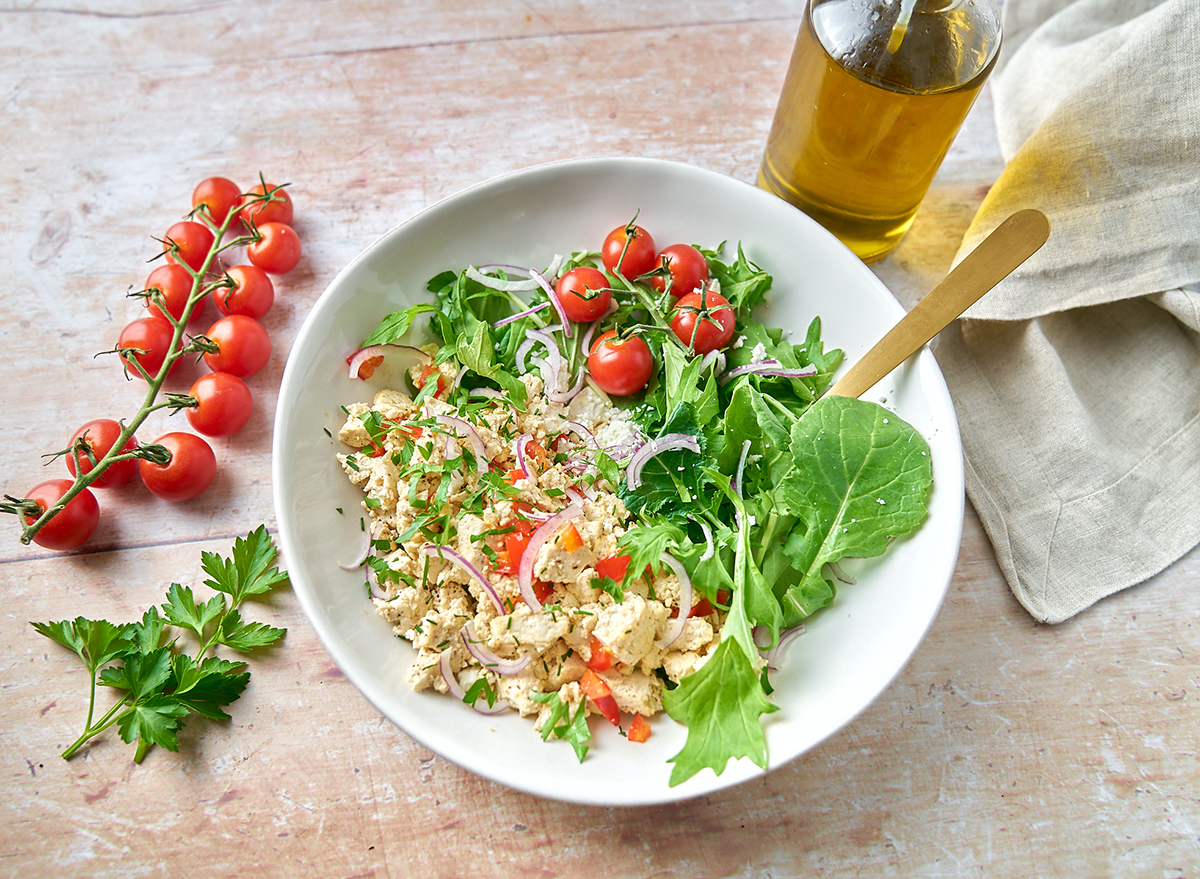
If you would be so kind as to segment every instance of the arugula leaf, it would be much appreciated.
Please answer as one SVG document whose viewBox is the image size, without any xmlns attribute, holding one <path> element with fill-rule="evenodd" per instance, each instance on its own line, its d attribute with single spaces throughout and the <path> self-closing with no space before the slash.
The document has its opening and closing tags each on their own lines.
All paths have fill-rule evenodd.
<svg viewBox="0 0 1200 879">
<path fill-rule="evenodd" d="M 834 587 L 821 574 L 824 565 L 846 557 L 871 557 L 883 554 L 891 538 L 911 532 L 925 519 L 927 495 L 932 482 L 929 446 L 912 426 L 877 404 L 841 397 L 826 397 L 817 402 L 791 429 L 793 469 L 781 483 L 777 492 L 785 508 L 801 519 L 804 527 L 794 530 L 783 548 L 799 572 L 798 582 L 781 596 L 786 626 L 798 621 L 830 601 Z"/>
<path fill-rule="evenodd" d="M 405 335 L 420 315 L 430 313 L 436 313 L 436 309 L 433 305 L 426 303 L 419 303 L 402 310 L 393 312 L 385 316 L 378 327 L 361 342 L 360 348 L 377 345 L 394 343 Z"/>
<path fill-rule="evenodd" d="M 671 787 L 681 783 L 705 768 L 710 768 L 719 776 L 729 760 L 747 756 L 757 765 L 765 768 L 767 756 L 766 743 L 759 716 L 779 709 L 765 697 L 758 673 L 736 638 L 723 638 L 715 651 L 698 670 L 682 678 L 678 686 L 663 693 L 664 710 L 675 720 L 687 726 L 687 737 L 683 748 L 667 762 L 673 763 L 670 779 Z"/>
</svg>

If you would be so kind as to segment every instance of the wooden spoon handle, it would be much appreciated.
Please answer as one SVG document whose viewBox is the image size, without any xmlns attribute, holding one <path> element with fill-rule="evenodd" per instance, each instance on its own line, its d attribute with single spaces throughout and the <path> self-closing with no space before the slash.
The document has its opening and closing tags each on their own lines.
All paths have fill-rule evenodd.
<svg viewBox="0 0 1200 879">
<path fill-rule="evenodd" d="M 1040 248 L 1050 235 L 1050 225 L 1044 214 L 1037 210 L 1027 209 L 1013 213 L 970 253 L 935 287 L 829 389 L 828 394 L 858 398 L 929 341 L 939 332 Z"/>
</svg>

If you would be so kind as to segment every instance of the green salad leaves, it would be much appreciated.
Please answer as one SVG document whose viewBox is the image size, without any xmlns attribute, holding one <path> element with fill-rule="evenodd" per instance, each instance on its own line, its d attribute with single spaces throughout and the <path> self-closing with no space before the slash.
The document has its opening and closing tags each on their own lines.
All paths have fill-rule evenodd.
<svg viewBox="0 0 1200 879">
<path fill-rule="evenodd" d="M 664 691 L 664 710 L 688 729 L 685 747 L 671 759 L 673 786 L 707 768 L 720 775 L 730 759 L 748 758 L 763 768 L 768 760 L 762 717 L 777 710 L 761 651 L 779 643 L 780 636 L 834 600 L 837 586 L 830 569 L 843 559 L 879 556 L 894 538 L 911 532 L 923 522 L 932 476 L 929 446 L 913 427 L 882 406 L 849 398 L 823 397 L 841 360 L 841 350 L 825 350 L 819 318 L 813 317 L 802 342 L 792 343 L 782 329 L 766 326 L 753 317 L 773 282 L 739 247 L 730 261 L 718 250 L 703 250 L 716 285 L 738 314 L 735 337 L 719 356 L 697 356 L 671 337 L 666 318 L 673 302 L 642 279 L 629 280 L 611 272 L 613 305 L 594 333 L 612 328 L 641 336 L 652 349 L 657 371 L 644 391 L 623 401 L 647 442 L 661 442 L 666 450 L 650 458 L 634 480 L 625 478 L 628 461 L 599 453 L 595 464 L 638 522 L 620 539 L 621 552 L 630 555 L 624 582 L 600 584 L 616 598 L 648 566 L 659 571 L 664 551 L 684 564 L 696 592 L 725 614 L 718 646 L 699 669 Z M 518 355 L 522 342 L 557 318 L 546 293 L 536 287 L 523 297 L 509 291 L 505 272 L 495 271 L 499 284 L 480 283 L 478 270 L 439 274 L 428 285 L 436 301 L 389 315 L 363 345 L 395 341 L 424 316 L 440 342 L 439 363 L 452 359 L 471 373 L 469 384 L 499 390 L 516 406 L 526 403 Z M 569 739 L 583 759 L 581 712 L 573 718 L 558 704 L 542 735 Z M 575 333 L 555 335 L 572 378 L 586 366 L 580 325 Z M 576 253 L 560 268 L 596 263 L 594 254 Z M 692 447 L 670 446 L 669 439 L 682 435 Z M 467 404 L 463 391 L 450 400 Z"/>
</svg>

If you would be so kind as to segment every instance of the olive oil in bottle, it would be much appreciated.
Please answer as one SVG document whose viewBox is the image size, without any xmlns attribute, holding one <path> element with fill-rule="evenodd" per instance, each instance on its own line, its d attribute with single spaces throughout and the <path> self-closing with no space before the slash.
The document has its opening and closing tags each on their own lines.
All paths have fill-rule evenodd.
<svg viewBox="0 0 1200 879">
<path fill-rule="evenodd" d="M 828 229 L 868 263 L 889 253 L 907 230 L 951 144 L 994 65 L 1001 40 L 999 14 L 991 0 L 810 0 L 793 52 L 759 172 L 758 184 L 800 208 Z"/>
</svg>

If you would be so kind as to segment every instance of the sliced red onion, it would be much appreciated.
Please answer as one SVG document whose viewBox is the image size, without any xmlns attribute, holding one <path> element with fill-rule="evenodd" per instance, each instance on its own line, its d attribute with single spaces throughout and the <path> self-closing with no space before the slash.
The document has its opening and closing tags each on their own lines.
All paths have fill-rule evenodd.
<svg viewBox="0 0 1200 879">
<path fill-rule="evenodd" d="M 618 304 L 615 299 L 611 301 L 603 314 L 591 321 L 581 341 L 581 349 L 585 355 L 589 353 L 593 336 L 605 319 L 618 310 Z"/>
<path fill-rule="evenodd" d="M 703 356 L 701 363 L 700 371 L 703 372 L 711 366 L 714 366 L 714 374 L 719 374 L 725 371 L 726 360 L 724 352 L 719 349 L 715 349 Z"/>
<path fill-rule="evenodd" d="M 647 442 L 633 454 L 626 468 L 626 476 L 627 488 L 632 491 L 638 488 L 641 484 L 641 473 L 646 463 L 652 458 L 664 452 L 679 449 L 688 449 L 699 454 L 700 450 L 698 439 L 693 435 L 681 433 L 673 433 Z"/>
<path fill-rule="evenodd" d="M 502 614 L 506 612 L 501 599 L 495 588 L 482 573 L 458 552 L 444 545 L 428 544 L 421 548 L 426 555 L 440 557 L 451 561 L 459 566 L 469 574 L 471 578 L 483 588 L 491 598 L 498 613 Z"/>
<path fill-rule="evenodd" d="M 435 419 L 439 424 L 451 428 L 456 435 L 468 441 L 472 448 L 476 461 L 476 468 L 482 470 L 487 466 L 488 460 L 486 446 L 472 424 L 456 416 L 442 415 L 436 415 Z"/>
<path fill-rule="evenodd" d="M 856 579 L 845 573 L 838 563 L 832 561 L 827 563 L 834 577 L 841 582 L 847 585 L 856 585 Z"/>
<path fill-rule="evenodd" d="M 784 368 L 777 359 L 766 359 L 735 368 L 727 372 L 720 378 L 719 383 L 723 385 L 741 375 L 748 374 L 755 374 L 773 377 L 793 378 L 810 377 L 818 374 L 815 366 L 797 369 Z"/>
<path fill-rule="evenodd" d="M 585 446 L 589 446 L 598 450 L 599 446 L 594 433 L 581 423 L 574 421 L 566 420 L 562 423 L 566 429 L 576 434 L 583 441 Z"/>
<path fill-rule="evenodd" d="M 451 655 L 448 649 L 439 656 L 439 670 L 443 679 L 446 684 L 450 694 L 461 701 L 465 701 L 466 693 L 453 672 L 450 659 Z M 490 715 L 498 714 L 508 709 L 509 703 L 505 700 L 499 699 L 490 707 L 485 700 L 476 699 L 473 708 L 481 714 Z"/>
<path fill-rule="evenodd" d="M 583 513 L 581 504 L 573 503 L 540 525 L 534 530 L 526 547 L 522 554 L 518 570 L 518 585 L 527 605 L 534 611 L 542 609 L 542 604 L 533 592 L 533 571 L 537 556 L 543 544 L 565 524 Z"/>
<path fill-rule="evenodd" d="M 541 303 L 533 307 L 501 319 L 492 324 L 494 328 L 498 328 L 521 319 L 538 313 L 550 306 L 550 303 Z"/>
<path fill-rule="evenodd" d="M 675 573 L 680 585 L 680 596 L 677 616 L 671 620 L 662 638 L 656 644 L 660 649 L 664 649 L 674 642 L 682 633 L 692 609 L 693 599 L 693 591 L 691 579 L 682 563 L 664 551 L 660 557 L 660 561 L 668 566 Z"/>
<path fill-rule="evenodd" d="M 581 368 L 579 374 L 574 383 L 567 391 L 561 392 L 557 391 L 557 380 L 549 391 L 547 392 L 547 396 L 551 401 L 561 403 L 568 403 L 576 397 L 582 390 L 586 376 L 586 369 Z"/>
<path fill-rule="evenodd" d="M 780 654 L 784 647 L 798 636 L 805 633 L 805 627 L 802 623 L 780 633 L 778 643 L 772 648 L 762 653 L 768 667 L 772 671 L 777 671 L 777 661 Z"/>
<path fill-rule="evenodd" d="M 554 288 L 549 282 L 545 276 L 535 270 L 531 270 L 530 275 L 545 292 L 558 315 L 563 327 L 564 335 L 567 338 L 571 338 L 571 326 L 562 305 Z"/>
<path fill-rule="evenodd" d="M 468 367 L 464 365 L 460 367 L 451 383 L 449 390 L 453 391 L 457 388 L 468 371 Z"/>
<path fill-rule="evenodd" d="M 552 390 L 556 392 L 559 376 L 558 365 L 544 358 L 530 358 L 530 366 L 538 368 L 541 374 L 545 391 L 548 397 Z"/>
<path fill-rule="evenodd" d="M 487 648 L 477 636 L 474 629 L 472 621 L 468 621 L 459 632 L 468 652 L 486 669 L 503 676 L 512 676 L 517 674 L 530 664 L 531 658 L 527 653 L 515 661 L 502 658 Z"/>
<path fill-rule="evenodd" d="M 526 447 L 529 442 L 533 441 L 533 437 L 531 433 L 522 433 L 514 442 L 514 458 L 517 465 L 527 479 L 536 482 L 537 477 L 529 467 L 526 455 Z"/>
<path fill-rule="evenodd" d="M 368 378 L 381 368 L 386 367 L 401 377 L 414 360 L 424 365 L 432 364 L 432 357 L 421 349 L 406 345 L 390 344 L 382 344 L 360 349 L 348 358 L 348 372 L 351 379 Z M 359 376 L 364 363 L 376 357 L 384 358 L 382 363 L 365 376 Z"/>
<path fill-rule="evenodd" d="M 528 292 L 536 289 L 539 285 L 537 280 L 532 277 L 521 279 L 500 279 L 486 274 L 475 266 L 469 266 L 466 270 L 467 277 L 491 289 L 503 292 Z"/>
</svg>

